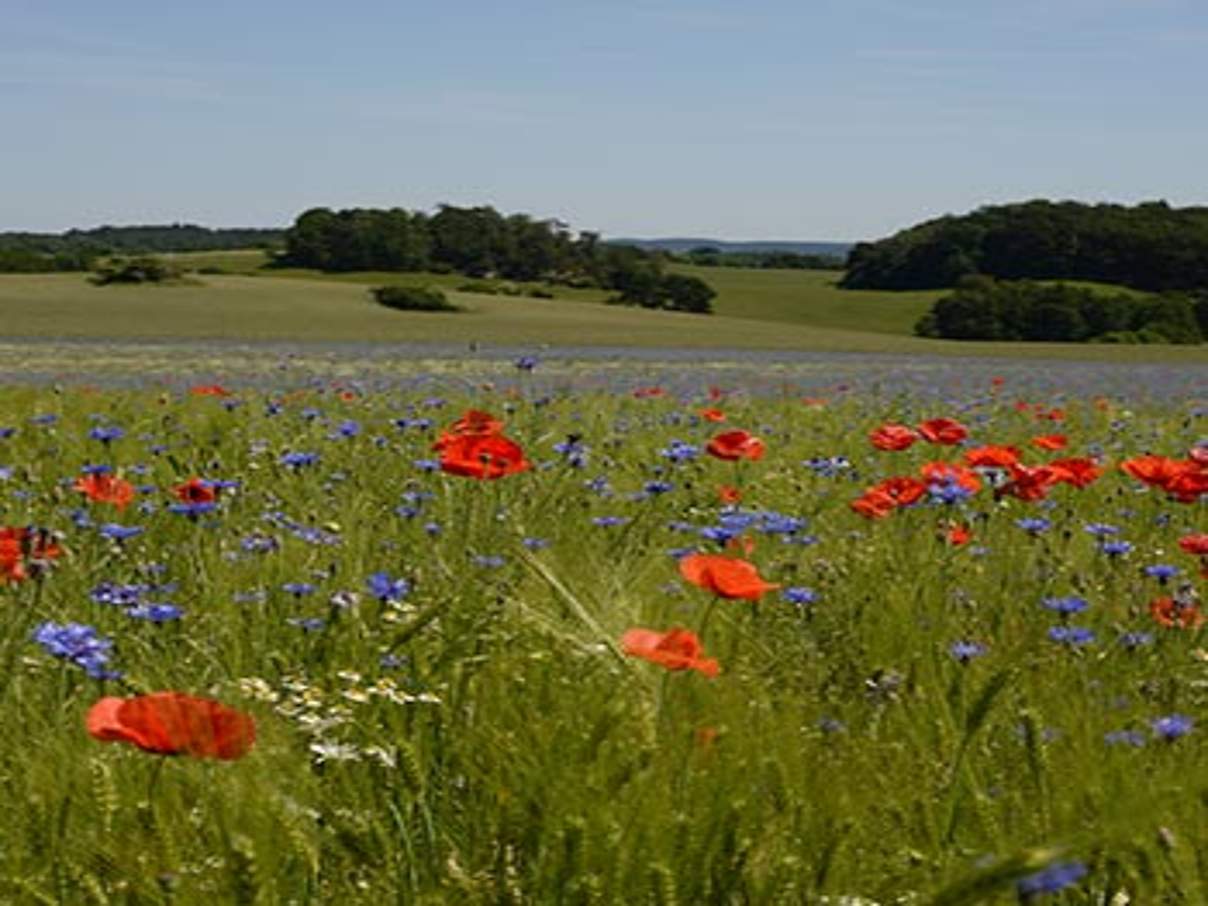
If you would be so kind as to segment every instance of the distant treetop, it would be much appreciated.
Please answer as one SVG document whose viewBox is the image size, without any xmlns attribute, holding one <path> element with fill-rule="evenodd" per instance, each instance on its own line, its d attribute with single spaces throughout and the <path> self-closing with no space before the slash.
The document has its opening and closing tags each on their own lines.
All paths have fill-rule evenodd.
<svg viewBox="0 0 1208 906">
<path fill-rule="evenodd" d="M 1118 284 L 1149 291 L 1178 290 L 1208 287 L 1208 207 L 1173 208 L 1161 200 L 1132 206 L 1036 200 L 1022 203 L 984 207 L 963 216 L 945 216 L 913 226 L 877 242 L 857 244 L 847 259 L 848 271 L 841 285 L 853 289 L 931 289 L 952 287 L 961 277 L 978 273 L 1002 279 L 1040 279 L 1083 280 Z"/>
</svg>

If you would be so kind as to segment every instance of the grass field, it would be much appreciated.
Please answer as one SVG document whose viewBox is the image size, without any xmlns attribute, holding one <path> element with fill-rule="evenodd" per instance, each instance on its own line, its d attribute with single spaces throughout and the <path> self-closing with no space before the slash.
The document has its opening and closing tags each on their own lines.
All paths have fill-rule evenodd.
<svg viewBox="0 0 1208 906">
<path fill-rule="evenodd" d="M 716 316 L 703 317 L 604 305 L 605 291 L 552 288 L 560 297 L 550 300 L 457 292 L 467 279 L 458 275 L 370 273 L 328 275 L 300 269 L 263 269 L 264 253 L 251 251 L 176 255 L 176 259 L 193 268 L 220 267 L 228 273 L 199 275 L 202 286 L 142 287 L 93 287 L 80 275 L 0 275 L 0 335 L 11 338 L 208 339 L 373 342 L 487 343 L 495 345 L 620 346 L 840 351 L 901 354 L 1044 358 L 1126 362 L 1208 362 L 1208 347 L 1174 347 L 952 342 L 915 338 L 911 332 L 914 323 L 938 294 L 839 291 L 833 272 L 680 267 L 676 270 L 701 276 L 717 288 Z M 370 303 L 365 287 L 385 283 L 440 286 L 468 311 L 457 316 L 387 311 Z"/>
<path fill-rule="evenodd" d="M 684 396 L 594 392 L 366 391 L 296 373 L 266 392 L 0 388 L 0 711 L 9 730 L 0 739 L 0 903 L 296 906 L 487 904 L 829 906 L 1146 906 L 1208 903 L 1208 656 L 1199 624 L 1204 565 L 1179 541 L 1203 530 L 1203 504 L 1183 503 L 1121 471 L 1120 462 L 1147 452 L 1181 458 L 1205 436 L 1201 403 L 1057 394 L 1027 372 L 930 396 L 850 394 L 825 406 L 708 391 L 713 375 L 683 368 Z M 959 463 L 981 444 L 1012 444 L 1031 467 L 1061 456 L 1097 457 L 1089 486 L 1047 485 L 1040 500 L 992 490 L 1008 477 L 994 467 L 921 481 L 927 462 Z M 491 482 L 467 476 L 483 460 L 434 451 L 435 438 L 470 406 L 491 411 L 531 464 Z M 965 448 L 920 440 L 901 453 L 874 449 L 867 434 L 888 419 L 910 424 L 956 416 L 971 428 Z M 216 700 L 255 721 L 255 739 L 208 711 L 140 711 L 112 701 L 168 691 Z M 849 504 L 888 476 L 918 480 L 923 497 L 872 520 Z M 704 453 L 717 432 L 755 429 L 765 445 L 760 457 L 726 462 Z M 716 575 L 690 568 L 692 551 L 725 558 Z M 1068 449 L 1046 454 L 1030 441 L 1060 430 Z M 649 647 L 674 626 L 684 647 Z"/>
</svg>

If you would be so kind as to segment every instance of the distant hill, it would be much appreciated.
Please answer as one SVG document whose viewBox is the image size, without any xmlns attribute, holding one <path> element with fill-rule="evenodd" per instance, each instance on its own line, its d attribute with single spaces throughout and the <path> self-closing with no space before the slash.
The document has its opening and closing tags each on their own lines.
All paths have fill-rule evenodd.
<svg viewBox="0 0 1208 906">
<path fill-rule="evenodd" d="M 805 255 L 815 255 L 837 257 L 845 257 L 853 247 L 855 243 L 824 241 L 781 241 L 777 240 L 755 241 L 727 241 L 705 238 L 659 238 L 647 239 L 625 238 L 612 238 L 605 241 L 610 244 L 634 246 L 649 250 L 658 250 L 681 254 L 700 248 L 713 248 L 724 254 L 731 253 L 763 253 L 786 252 Z"/>
<path fill-rule="evenodd" d="M 85 249 L 95 253 L 138 253 L 161 252 L 218 251 L 279 244 L 283 240 L 284 230 L 272 228 L 211 228 L 190 224 L 175 223 L 157 225 L 103 226 L 87 229 L 73 229 L 60 233 L 0 232 L 0 249 L 53 255 L 64 252 Z"/>
</svg>

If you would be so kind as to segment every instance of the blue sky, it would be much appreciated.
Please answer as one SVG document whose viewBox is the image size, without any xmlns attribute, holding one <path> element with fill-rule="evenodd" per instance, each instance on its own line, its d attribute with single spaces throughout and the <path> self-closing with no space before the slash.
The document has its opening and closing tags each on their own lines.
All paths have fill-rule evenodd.
<svg viewBox="0 0 1208 906">
<path fill-rule="evenodd" d="M 856 239 L 877 237 L 925 218 L 996 202 L 1041 197 L 1130 202 L 1161 197 L 1179 205 L 1208 203 L 1208 4 L 1201 0 L 694 0 L 578 0 L 311 2 L 0 0 L 0 229 L 54 230 L 107 223 L 188 221 L 216 225 L 280 225 L 308 207 L 393 206 L 426 209 L 446 201 L 556 217 L 612 236 L 695 235 L 723 238 Z"/>
</svg>

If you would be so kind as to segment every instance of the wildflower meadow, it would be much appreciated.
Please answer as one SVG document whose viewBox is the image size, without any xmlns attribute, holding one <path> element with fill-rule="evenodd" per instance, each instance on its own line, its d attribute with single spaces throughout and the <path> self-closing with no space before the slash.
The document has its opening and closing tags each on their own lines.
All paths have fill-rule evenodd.
<svg viewBox="0 0 1208 906">
<path fill-rule="evenodd" d="M 1112 906 L 1208 903 L 1208 638 L 1201 601 L 1208 571 L 1208 401 L 1043 387 L 1023 371 L 921 394 L 906 386 L 763 392 L 680 377 L 675 388 L 622 378 L 609 387 L 539 386 L 542 362 L 526 356 L 509 388 L 363 386 L 352 380 L 107 389 L 72 385 L 0 388 L 0 783 L 8 816 L 0 827 L 0 902 L 49 904 L 908 904 L 1043 903 Z"/>
</svg>

